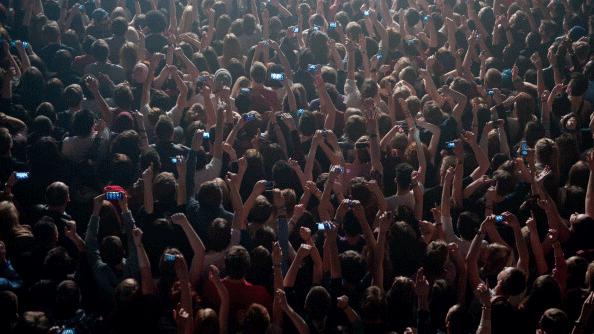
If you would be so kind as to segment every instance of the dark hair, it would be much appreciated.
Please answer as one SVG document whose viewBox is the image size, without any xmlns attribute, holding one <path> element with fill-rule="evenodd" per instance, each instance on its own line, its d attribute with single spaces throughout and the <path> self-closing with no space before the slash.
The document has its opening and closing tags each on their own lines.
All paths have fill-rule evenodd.
<svg viewBox="0 0 594 334">
<path fill-rule="evenodd" d="M 255 334 L 266 333 L 270 325 L 270 317 L 266 308 L 260 304 L 254 303 L 249 306 L 246 312 L 243 325 L 243 333 L 248 334 Z"/>
<path fill-rule="evenodd" d="M 398 186 L 402 187 L 404 189 L 409 189 L 412 181 L 412 176 L 413 168 L 410 164 L 406 163 L 401 163 L 396 166 L 395 173 L 395 182 L 396 182 Z"/>
<path fill-rule="evenodd" d="M 227 271 L 227 275 L 232 279 L 240 279 L 244 278 L 248 271 L 251 265 L 251 261 L 250 256 L 248 252 L 244 247 L 240 246 L 232 246 L 227 253 L 225 257 L 225 266 Z"/>
<path fill-rule="evenodd" d="M 166 142 L 170 141 L 173 135 L 174 131 L 174 126 L 173 122 L 169 117 L 165 115 L 161 115 L 155 126 L 155 135 L 159 141 Z"/>
<path fill-rule="evenodd" d="M 128 29 L 128 24 L 127 20 L 123 17 L 117 17 L 111 21 L 111 27 L 112 33 L 116 36 L 124 36 Z"/>
<path fill-rule="evenodd" d="M 508 272 L 504 276 L 501 283 L 501 291 L 504 295 L 513 296 L 518 295 L 524 291 L 526 287 L 526 277 L 523 271 L 516 268 L 509 267 L 504 270 Z"/>
<path fill-rule="evenodd" d="M 151 10 L 146 13 L 145 21 L 146 25 L 150 30 L 150 32 L 155 34 L 162 33 L 166 29 L 167 23 L 165 16 L 161 11 L 157 10 Z"/>
<path fill-rule="evenodd" d="M 540 319 L 539 324 L 544 333 L 551 334 L 570 334 L 570 327 L 569 320 L 567 314 L 563 311 L 557 308 L 550 308 L 545 311 Z"/>
<path fill-rule="evenodd" d="M 102 39 L 99 39 L 94 42 L 93 43 L 90 50 L 90 53 L 96 61 L 102 62 L 106 62 L 109 55 L 109 47 L 106 41 Z"/>
<path fill-rule="evenodd" d="M 197 195 L 197 199 L 200 205 L 206 209 L 213 210 L 218 209 L 222 202 L 223 195 L 219 185 L 216 181 L 207 181 L 202 184 L 199 189 Z"/>
<path fill-rule="evenodd" d="M 229 246 L 231 239 L 231 225 L 226 219 L 220 218 L 216 218 L 208 225 L 206 237 L 206 249 L 210 251 L 219 252 L 225 249 Z"/>
<path fill-rule="evenodd" d="M 340 254 L 340 260 L 342 271 L 342 276 L 345 282 L 347 282 L 356 286 L 360 283 L 364 276 L 366 271 L 366 265 L 364 260 L 361 255 L 357 252 L 353 250 L 348 250 Z"/>
<path fill-rule="evenodd" d="M 46 190 L 46 196 L 45 194 L 47 204 L 51 207 L 52 206 L 59 206 L 64 205 L 68 202 L 69 196 L 69 189 L 67 185 L 61 182 L 54 182 L 49 185 Z"/>
<path fill-rule="evenodd" d="M 87 137 L 91 135 L 95 120 L 94 121 L 94 116 L 92 112 L 86 109 L 83 109 L 75 114 L 72 123 L 70 135 L 72 136 Z"/>
<path fill-rule="evenodd" d="M 469 211 L 464 211 L 458 216 L 457 225 L 457 229 L 461 237 L 465 240 L 471 241 L 477 233 L 480 221 L 479 217 L 476 213 Z"/>
<path fill-rule="evenodd" d="M 317 321 L 322 320 L 326 317 L 330 310 L 332 301 L 329 293 L 324 287 L 320 286 L 315 286 L 310 289 L 307 295 L 305 301 L 305 310 L 310 318 Z"/>
</svg>

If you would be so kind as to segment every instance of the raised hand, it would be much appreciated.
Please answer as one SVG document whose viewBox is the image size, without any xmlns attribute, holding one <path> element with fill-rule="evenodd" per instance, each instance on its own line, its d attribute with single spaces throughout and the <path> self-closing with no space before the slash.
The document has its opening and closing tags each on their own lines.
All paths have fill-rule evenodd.
<svg viewBox="0 0 594 334">
<path fill-rule="evenodd" d="M 70 221 L 66 221 L 65 228 L 65 236 L 70 239 L 72 240 L 76 238 L 77 231 L 76 226 L 76 222 L 72 220 L 68 220 Z"/>
<path fill-rule="evenodd" d="M 337 297 L 337 308 L 342 310 L 346 309 L 349 305 L 349 300 L 348 296 L 344 295 Z"/>
<path fill-rule="evenodd" d="M 142 245 L 142 242 L 143 232 L 140 228 L 136 227 L 132 229 L 132 233 L 133 239 L 135 245 L 138 246 Z"/>
<path fill-rule="evenodd" d="M 297 252 L 296 257 L 300 259 L 304 259 L 305 257 L 309 256 L 312 248 L 312 246 L 307 244 L 301 244 Z"/>
<path fill-rule="evenodd" d="M 173 224 L 176 225 L 180 226 L 188 222 L 186 215 L 183 213 L 176 213 L 172 215 L 171 218 Z"/>
<path fill-rule="evenodd" d="M 483 283 L 480 283 L 477 287 L 475 291 L 475 294 L 483 306 L 490 306 L 491 304 L 491 294 L 488 288 L 488 286 Z"/>
</svg>

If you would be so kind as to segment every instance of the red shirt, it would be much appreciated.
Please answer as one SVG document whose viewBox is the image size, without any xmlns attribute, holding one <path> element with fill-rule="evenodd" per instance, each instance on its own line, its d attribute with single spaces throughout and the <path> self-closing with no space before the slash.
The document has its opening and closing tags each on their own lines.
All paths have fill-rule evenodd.
<svg viewBox="0 0 594 334">
<path fill-rule="evenodd" d="M 250 94 L 250 106 L 252 110 L 255 110 L 261 113 L 272 110 L 277 111 L 281 111 L 281 107 L 280 103 L 276 94 L 272 89 L 265 87 L 252 87 Z"/>
<path fill-rule="evenodd" d="M 269 292 L 262 286 L 252 284 L 244 280 L 238 282 L 229 280 L 228 278 L 224 278 L 222 281 L 229 293 L 230 304 L 229 315 L 229 321 L 233 327 L 238 325 L 238 315 L 242 315 L 249 307 L 253 303 L 257 303 L 267 308 L 269 314 L 272 314 L 272 306 L 273 298 Z M 209 280 L 204 286 L 204 298 L 208 305 L 214 306 L 217 311 L 220 303 L 217 291 Z"/>
</svg>

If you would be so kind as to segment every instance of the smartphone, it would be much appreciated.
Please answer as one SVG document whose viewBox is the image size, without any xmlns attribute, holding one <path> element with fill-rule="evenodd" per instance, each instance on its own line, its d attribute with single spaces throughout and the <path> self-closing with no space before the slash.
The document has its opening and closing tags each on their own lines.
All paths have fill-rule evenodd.
<svg viewBox="0 0 594 334">
<path fill-rule="evenodd" d="M 299 33 L 299 27 L 294 27 L 293 30 L 294 33 Z"/>
<path fill-rule="evenodd" d="M 208 132 L 203 132 L 203 140 L 209 140 L 210 138 L 210 133 Z"/>
<path fill-rule="evenodd" d="M 425 24 L 429 22 L 430 17 L 429 15 L 425 15 L 423 18 L 423 21 Z"/>
<path fill-rule="evenodd" d="M 177 164 L 179 161 L 180 160 L 176 157 L 171 157 L 170 160 L 172 164 Z"/>
<path fill-rule="evenodd" d="M 335 22 L 330 22 L 329 25 L 329 29 L 336 29 L 337 27 L 337 23 Z"/>
<path fill-rule="evenodd" d="M 314 25 L 313 30 L 316 31 L 320 31 L 320 27 L 316 25 Z"/>
<path fill-rule="evenodd" d="M 504 221 L 504 217 L 501 215 L 496 215 L 495 217 L 495 221 L 498 223 L 500 223 Z"/>
<path fill-rule="evenodd" d="M 378 53 L 377 51 L 376 56 L 378 60 L 382 60 L 383 56 L 383 52 L 382 50 L 378 50 Z"/>
<path fill-rule="evenodd" d="M 324 231 L 329 230 L 331 229 L 331 225 L 330 222 L 326 221 L 325 221 L 318 223 L 317 226 L 318 231 Z"/>
<path fill-rule="evenodd" d="M 242 117 L 246 122 L 248 122 L 254 119 L 256 117 L 252 114 L 246 113 L 247 114 L 243 114 Z"/>
<path fill-rule="evenodd" d="M 285 74 L 283 73 L 271 73 L 270 77 L 271 77 L 272 80 L 279 81 L 284 81 L 285 79 Z"/>
<path fill-rule="evenodd" d="M 317 70 L 317 65 L 311 64 L 309 64 L 308 67 L 308 72 L 313 73 L 315 73 Z"/>
<path fill-rule="evenodd" d="M 121 192 L 107 192 L 105 195 L 105 199 L 109 201 L 118 201 L 122 199 L 123 199 L 123 193 Z"/>
<path fill-rule="evenodd" d="M 240 91 L 240 93 L 247 94 L 249 94 L 251 90 L 249 89 L 251 88 L 241 88 Z"/>
<path fill-rule="evenodd" d="M 406 43 L 408 46 L 414 46 L 416 43 L 417 42 L 413 39 L 409 39 L 411 40 L 407 40 Z"/>
<path fill-rule="evenodd" d="M 456 141 L 450 141 L 446 142 L 446 148 L 449 149 L 454 149 L 456 145 L 455 142 Z"/>
<path fill-rule="evenodd" d="M 274 181 L 266 181 L 266 191 L 270 191 L 274 189 Z"/>
<path fill-rule="evenodd" d="M 364 12 L 364 16 L 369 16 L 370 13 L 369 10 L 365 10 Z"/>
<path fill-rule="evenodd" d="M 322 132 L 322 136 L 325 138 L 327 138 L 328 131 L 325 129 L 323 129 Z"/>
<path fill-rule="evenodd" d="M 62 334 L 76 334 L 76 332 L 75 328 L 65 328 L 59 333 Z"/>
<path fill-rule="evenodd" d="M 17 180 L 25 180 L 29 178 L 29 172 L 16 172 L 15 175 Z"/>
<path fill-rule="evenodd" d="M 528 150 L 529 148 L 526 142 L 524 141 L 522 141 L 521 146 L 521 156 L 525 158 L 528 154 Z"/>
<path fill-rule="evenodd" d="M 337 165 L 333 167 L 333 170 L 340 175 L 344 173 L 344 168 L 341 166 Z"/>
<path fill-rule="evenodd" d="M 494 96 L 494 90 L 490 89 L 488 90 L 487 91 L 487 95 L 490 96 Z"/>
<path fill-rule="evenodd" d="M 297 116 L 300 117 L 304 114 L 305 110 L 306 109 L 300 108 L 302 109 L 298 109 L 296 113 Z"/>
<path fill-rule="evenodd" d="M 172 254 L 165 254 L 164 257 L 165 262 L 167 262 L 171 263 L 175 262 L 176 258 L 176 255 Z"/>
</svg>

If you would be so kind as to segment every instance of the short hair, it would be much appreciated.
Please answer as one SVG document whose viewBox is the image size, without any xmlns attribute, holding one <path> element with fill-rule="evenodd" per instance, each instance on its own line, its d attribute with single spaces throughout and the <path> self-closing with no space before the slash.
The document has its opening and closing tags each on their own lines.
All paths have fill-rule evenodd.
<svg viewBox="0 0 594 334">
<path fill-rule="evenodd" d="M 569 320 L 567 314 L 563 311 L 557 308 L 549 308 L 542 315 L 539 323 L 540 327 L 545 333 L 550 334 L 566 334 L 570 333 L 570 327 Z"/>
<path fill-rule="evenodd" d="M 240 279 L 244 278 L 249 269 L 251 264 L 249 252 L 242 246 L 234 246 L 229 249 L 226 255 L 225 260 L 225 265 L 227 272 L 228 276 L 232 279 Z"/>
<path fill-rule="evenodd" d="M 110 267 L 114 267 L 122 262 L 124 255 L 124 249 L 121 241 L 119 237 L 115 236 L 108 236 L 103 239 L 101 243 L 100 248 L 101 259 Z"/>
<path fill-rule="evenodd" d="M 151 10 L 146 13 L 145 20 L 146 25 L 150 30 L 150 32 L 155 34 L 162 33 L 166 29 L 167 23 L 165 16 L 161 11 L 157 10 Z"/>
<path fill-rule="evenodd" d="M 413 168 L 410 164 L 406 163 L 401 163 L 396 166 L 395 173 L 395 180 L 398 185 L 399 186 L 404 188 L 405 189 L 409 188 L 411 184 L 412 180 L 412 176 Z"/>
<path fill-rule="evenodd" d="M 216 181 L 208 181 L 201 184 L 197 194 L 197 199 L 201 207 L 203 207 L 206 209 L 217 209 L 221 205 L 223 196 L 222 191 L 220 187 Z"/>
<path fill-rule="evenodd" d="M 167 202 L 175 198 L 176 191 L 176 187 L 177 183 L 174 174 L 169 172 L 163 172 L 158 174 L 155 178 L 153 187 L 155 195 L 156 200 L 160 202 Z"/>
<path fill-rule="evenodd" d="M 260 62 L 256 62 L 251 66 L 250 71 L 250 76 L 253 81 L 259 84 L 261 84 L 265 82 L 267 74 L 267 70 L 265 65 Z"/>
<path fill-rule="evenodd" d="M 107 61 L 107 59 L 109 55 L 109 47 L 106 41 L 102 39 L 97 39 L 91 46 L 90 53 L 96 61 L 103 62 Z"/>
<path fill-rule="evenodd" d="M 305 309 L 310 317 L 314 320 L 320 320 L 324 319 L 330 310 L 331 306 L 331 296 L 325 288 L 321 286 L 315 286 L 310 289 L 307 295 L 305 301 Z"/>
<path fill-rule="evenodd" d="M 210 251 L 219 252 L 225 249 L 229 246 L 231 239 L 231 225 L 226 219 L 220 218 L 215 218 L 208 226 L 206 236 L 206 248 Z"/>
<path fill-rule="evenodd" d="M 66 87 L 65 87 L 62 95 L 67 108 L 75 107 L 80 105 L 83 99 L 83 92 L 81 86 L 77 84 L 72 84 Z"/>
<path fill-rule="evenodd" d="M 155 134 L 159 141 L 167 141 L 171 140 L 172 137 L 174 132 L 174 126 L 173 122 L 169 117 L 165 115 L 161 115 L 155 126 Z"/>
<path fill-rule="evenodd" d="M 264 224 L 269 218 L 272 213 L 272 206 L 270 202 L 263 196 L 258 196 L 254 205 L 249 213 L 249 219 L 253 222 L 257 224 Z"/>
<path fill-rule="evenodd" d="M 513 296 L 517 296 L 525 290 L 526 286 L 526 277 L 523 271 L 513 267 L 509 267 L 505 269 L 507 273 L 503 278 L 501 284 L 501 291 L 504 295 Z"/>
<path fill-rule="evenodd" d="M 69 187 L 62 182 L 54 182 L 49 185 L 46 189 L 46 193 L 45 195 L 46 201 L 49 206 L 59 206 L 64 205 L 68 202 L 69 196 Z"/>
<path fill-rule="evenodd" d="M 89 136 L 92 132 L 93 127 L 95 121 L 93 113 L 87 109 L 83 109 L 75 114 L 72 123 L 71 127 L 70 136 L 79 136 L 84 137 Z"/>
<path fill-rule="evenodd" d="M 253 334 L 266 333 L 270 325 L 270 315 L 265 307 L 256 303 L 252 303 L 246 311 L 243 326 L 243 333 L 248 334 Z"/>
<path fill-rule="evenodd" d="M 48 42 L 57 42 L 60 36 L 60 29 L 58 23 L 55 21 L 49 21 L 42 27 L 42 31 L 43 35 Z"/>
<path fill-rule="evenodd" d="M 115 87 L 113 94 L 113 99 L 116 106 L 124 110 L 131 110 L 134 98 L 132 91 L 128 83 L 120 83 Z"/>
<path fill-rule="evenodd" d="M 119 36 L 124 36 L 128 29 L 128 24 L 127 20 L 123 17 L 116 17 L 111 23 L 111 30 L 114 35 Z"/>
</svg>

